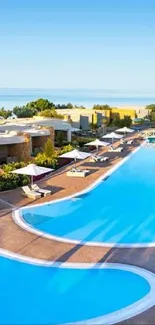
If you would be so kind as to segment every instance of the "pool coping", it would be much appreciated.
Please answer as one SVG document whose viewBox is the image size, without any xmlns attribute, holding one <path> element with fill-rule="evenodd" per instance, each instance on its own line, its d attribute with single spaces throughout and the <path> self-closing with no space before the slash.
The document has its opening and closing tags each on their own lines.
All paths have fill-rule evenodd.
<svg viewBox="0 0 155 325">
<path fill-rule="evenodd" d="M 66 325 L 85 325 L 83 324 L 92 325 L 99 325 L 104 324 L 109 325 L 116 324 L 136 316 L 146 311 L 151 308 L 155 305 L 155 274 L 154 274 L 146 269 L 139 267 L 127 264 L 117 263 L 78 263 L 64 262 L 41 260 L 24 256 L 17 253 L 11 253 L 8 251 L 0 248 L 0 253 L 3 257 L 16 260 L 17 261 L 25 263 L 29 263 L 36 266 L 41 267 L 67 268 L 72 269 L 110 269 L 126 271 L 133 273 L 141 277 L 146 280 L 150 287 L 150 289 L 148 293 L 137 301 L 133 303 L 114 312 L 93 318 L 84 320 L 85 321 L 79 321 L 70 323 L 66 323 Z"/>
<path fill-rule="evenodd" d="M 124 271 L 128 271 L 132 273 L 136 274 L 140 276 L 148 282 L 150 286 L 150 290 L 148 294 L 145 295 L 145 296 L 134 303 L 127 306 L 109 314 L 97 317 L 85 321 L 79 322 L 69 323 L 66 325 L 98 325 L 102 325 L 104 324 L 109 325 L 116 324 L 123 321 L 131 318 L 146 311 L 155 305 L 155 294 L 154 296 L 155 288 L 155 275 L 149 271 L 146 270 L 141 268 L 130 265 L 126 265 L 117 263 L 105 263 L 104 267 L 102 268 L 116 269 Z"/>
<path fill-rule="evenodd" d="M 18 209 L 14 209 L 12 212 L 12 217 L 15 223 L 23 229 L 34 234 L 43 238 L 49 239 L 60 242 L 65 243 L 84 246 L 83 245 L 87 246 L 98 247 L 106 247 L 113 248 L 111 247 L 126 248 L 132 248 L 132 247 L 136 248 L 155 247 L 155 242 L 151 243 L 121 243 L 93 242 L 83 241 L 66 238 L 59 236 L 52 235 L 40 230 L 38 230 L 24 220 L 22 216 L 22 211 L 28 209 L 51 204 L 50 205 L 67 200 L 73 199 L 74 200 L 78 199 L 78 196 L 81 196 L 87 193 L 96 187 L 103 181 L 112 174 L 124 164 L 137 152 L 146 144 L 146 140 L 143 143 L 134 150 L 127 156 L 125 157 L 115 165 L 108 171 L 102 176 L 100 177 L 88 187 L 81 191 L 65 197 L 48 202 L 32 205 L 27 206 L 29 207 L 23 207 Z"/>
</svg>

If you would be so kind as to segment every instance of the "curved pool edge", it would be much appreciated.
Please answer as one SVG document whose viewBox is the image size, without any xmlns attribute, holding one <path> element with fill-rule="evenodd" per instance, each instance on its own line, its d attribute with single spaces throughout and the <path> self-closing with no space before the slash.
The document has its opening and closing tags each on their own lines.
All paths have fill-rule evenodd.
<svg viewBox="0 0 155 325">
<path fill-rule="evenodd" d="M 105 264 L 107 268 L 118 269 L 131 272 L 136 274 L 140 276 L 148 282 L 150 286 L 150 290 L 148 294 L 136 302 L 130 305 L 115 312 L 102 316 L 94 318 L 85 321 L 79 322 L 69 323 L 66 325 L 85 325 L 83 324 L 92 325 L 105 325 L 103 324 L 109 325 L 116 324 L 119 322 L 126 321 L 124 320 L 130 319 L 146 311 L 155 305 L 155 276 L 152 272 L 145 270 L 145 269 L 134 266 L 115 263 L 105 263 Z"/>
<path fill-rule="evenodd" d="M 99 325 L 104 324 L 108 325 L 115 324 L 122 321 L 132 318 L 146 311 L 155 305 L 155 274 L 143 268 L 131 265 L 118 263 L 74 263 L 66 262 L 64 263 L 52 261 L 41 260 L 20 255 L 21 254 L 12 253 L 6 250 L 0 249 L 0 255 L 6 258 L 9 258 L 21 262 L 36 265 L 36 266 L 65 268 L 80 269 L 90 269 L 94 268 L 99 269 L 110 269 L 126 271 L 133 273 L 141 277 L 146 280 L 150 287 L 150 291 L 146 295 L 136 302 L 128 306 L 106 315 L 101 316 L 93 318 L 78 322 L 68 323 L 68 325 L 85 325 L 83 324 L 92 325 Z"/>
<path fill-rule="evenodd" d="M 109 171 L 99 178 L 88 187 L 80 192 L 77 193 L 66 197 L 48 202 L 27 206 L 29 207 L 23 207 L 18 209 L 14 209 L 12 213 L 12 217 L 15 223 L 23 229 L 29 232 L 39 236 L 43 238 L 50 239 L 56 241 L 77 245 L 83 245 L 97 247 L 108 247 L 113 248 L 111 247 L 126 248 L 138 248 L 155 247 L 155 242 L 145 243 L 118 243 L 108 242 L 110 243 L 104 242 L 95 242 L 91 241 L 91 242 L 86 241 L 74 240 L 69 238 L 65 238 L 60 236 L 56 236 L 40 230 L 38 230 L 34 227 L 25 221 L 23 217 L 22 216 L 22 210 L 26 210 L 33 207 L 43 206 L 48 204 L 52 205 L 52 204 L 75 198 L 88 192 L 95 188 L 96 186 L 108 176 L 109 176 L 114 172 L 128 160 L 145 145 L 146 141 L 143 142 L 143 143 L 134 150 L 126 157 L 114 166 L 112 167 L 110 171 Z"/>
<path fill-rule="evenodd" d="M 53 235 L 43 231 L 37 229 L 25 221 L 21 213 L 22 209 L 17 209 L 19 210 L 14 210 L 12 213 L 12 217 L 15 223 L 24 230 L 31 233 L 43 238 L 48 239 L 50 239 L 54 241 L 57 241 L 62 243 L 85 246 L 97 247 L 114 248 L 112 247 L 121 248 L 144 248 L 155 247 L 155 242 L 143 243 L 124 243 L 108 242 L 110 243 L 104 242 L 84 241 L 85 240 L 79 241 L 81 240 L 74 240 L 69 238 L 65 238 L 60 236 Z"/>
</svg>

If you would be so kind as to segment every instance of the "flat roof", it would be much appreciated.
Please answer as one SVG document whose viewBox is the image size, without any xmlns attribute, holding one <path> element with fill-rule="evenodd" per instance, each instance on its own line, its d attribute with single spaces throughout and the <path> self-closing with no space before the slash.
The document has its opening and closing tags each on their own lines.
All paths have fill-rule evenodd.
<svg viewBox="0 0 155 325">
<path fill-rule="evenodd" d="M 4 145 L 15 144 L 24 143 L 25 141 L 25 140 L 24 136 L 19 136 L 7 134 L 2 135 L 1 133 L 0 135 L 0 145 Z"/>
<path fill-rule="evenodd" d="M 30 134 L 32 138 L 33 137 L 42 136 L 46 136 L 50 135 L 50 131 L 47 129 L 48 130 L 44 129 L 34 129 L 28 128 L 30 129 L 24 129 L 24 132 Z"/>
<path fill-rule="evenodd" d="M 53 127 L 55 131 L 56 130 L 71 130 L 72 127 L 71 124 L 65 121 L 60 119 L 44 118 L 29 118 L 25 119 L 20 119 L 8 120 L 4 123 L 6 124 L 0 124 L 0 131 L 12 130 L 19 131 L 31 130 L 32 127 L 37 129 L 37 126 Z M 38 130 L 38 132 L 41 132 L 41 130 Z"/>
</svg>

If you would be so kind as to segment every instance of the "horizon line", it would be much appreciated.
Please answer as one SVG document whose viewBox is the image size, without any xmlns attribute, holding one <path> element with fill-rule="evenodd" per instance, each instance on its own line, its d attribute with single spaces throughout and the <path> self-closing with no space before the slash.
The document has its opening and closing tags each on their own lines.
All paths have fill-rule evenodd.
<svg viewBox="0 0 155 325">
<path fill-rule="evenodd" d="M 92 88 L 94 87 L 86 88 L 81 88 L 77 87 L 72 88 L 56 87 L 0 87 L 0 90 L 26 90 L 24 89 L 29 90 L 84 90 L 90 90 L 107 91 L 124 91 L 122 92 L 129 91 L 135 91 L 133 92 L 140 91 L 151 92 L 155 92 L 155 90 L 153 89 L 135 88 L 137 89 L 129 88 L 122 89 L 120 88 Z"/>
</svg>

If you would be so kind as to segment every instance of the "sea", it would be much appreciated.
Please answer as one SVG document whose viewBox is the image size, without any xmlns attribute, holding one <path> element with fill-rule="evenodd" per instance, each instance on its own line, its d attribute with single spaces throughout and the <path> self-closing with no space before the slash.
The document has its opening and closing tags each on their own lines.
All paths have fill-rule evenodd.
<svg viewBox="0 0 155 325">
<path fill-rule="evenodd" d="M 16 106 L 21 106 L 31 101 L 37 100 L 39 98 L 44 98 L 49 100 L 56 104 L 64 104 L 71 103 L 77 105 L 82 105 L 88 108 L 92 108 L 94 104 L 107 104 L 114 107 L 144 107 L 149 104 L 155 103 L 155 91 L 133 91 L 115 90 L 93 89 L 41 89 L 7 88 L 0 88 L 0 108 L 3 107 L 6 109 L 11 109 Z"/>
</svg>

